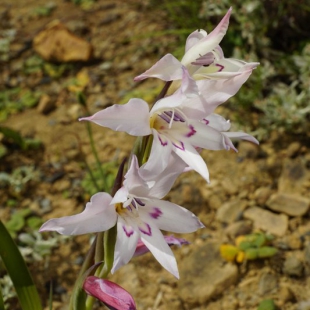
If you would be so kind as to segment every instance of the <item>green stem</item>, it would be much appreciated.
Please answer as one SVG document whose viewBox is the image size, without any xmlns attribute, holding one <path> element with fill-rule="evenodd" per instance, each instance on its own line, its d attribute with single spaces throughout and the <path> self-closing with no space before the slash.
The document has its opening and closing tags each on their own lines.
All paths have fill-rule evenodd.
<svg viewBox="0 0 310 310">
<path fill-rule="evenodd" d="M 86 256 L 74 286 L 70 301 L 69 308 L 69 310 L 82 310 L 86 309 L 85 307 L 86 297 L 87 297 L 86 293 L 82 290 L 83 283 L 80 283 L 84 281 L 79 281 L 80 279 L 84 279 L 84 275 L 87 270 L 94 264 L 95 250 L 96 250 L 97 236 L 96 237 L 91 246 Z"/>
<path fill-rule="evenodd" d="M 100 190 L 108 190 L 108 189 L 105 176 L 99 158 L 95 145 L 92 132 L 91 125 L 88 121 L 86 124 L 86 125 L 89 138 L 92 151 L 96 160 L 96 163 L 97 165 L 103 181 L 103 186 L 104 188 Z"/>
</svg>

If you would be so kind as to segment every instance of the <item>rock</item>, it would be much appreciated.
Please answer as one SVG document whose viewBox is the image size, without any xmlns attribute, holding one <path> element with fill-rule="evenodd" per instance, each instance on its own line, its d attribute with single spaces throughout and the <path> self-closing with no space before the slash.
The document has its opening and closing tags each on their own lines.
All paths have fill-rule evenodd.
<svg viewBox="0 0 310 310">
<path fill-rule="evenodd" d="M 303 197 L 299 195 L 291 194 L 277 193 L 272 195 L 266 204 L 271 210 L 279 212 L 284 213 L 290 216 L 301 216 L 305 214 L 308 210 L 310 205 L 310 200 L 307 198 Z"/>
<path fill-rule="evenodd" d="M 259 294 L 263 296 L 266 294 L 270 293 L 277 288 L 278 284 L 278 280 L 276 276 L 274 274 L 268 273 L 266 273 L 266 272 L 262 274 L 260 278 L 258 288 Z"/>
<path fill-rule="evenodd" d="M 237 220 L 238 220 L 247 206 L 247 201 L 243 200 L 236 199 L 236 200 L 226 202 L 218 209 L 216 215 L 216 219 L 222 222 L 227 223 L 231 223 Z"/>
<path fill-rule="evenodd" d="M 39 102 L 37 107 L 37 111 L 42 114 L 47 114 L 53 110 L 54 110 L 56 106 L 55 101 L 51 99 L 51 97 L 45 94 L 43 95 L 42 95 Z"/>
<path fill-rule="evenodd" d="M 238 268 L 233 264 L 228 263 L 223 265 L 223 264 L 219 251 L 219 244 L 214 242 L 209 242 L 198 247 L 189 254 L 188 256 L 184 257 L 180 264 L 180 279 L 178 283 L 178 291 L 180 298 L 190 304 L 202 304 L 213 298 L 224 291 L 238 280 Z"/>
<path fill-rule="evenodd" d="M 292 142 L 288 147 L 286 150 L 286 152 L 287 156 L 291 158 L 297 155 L 301 147 L 301 144 L 300 143 L 296 141 L 297 142 Z"/>
<path fill-rule="evenodd" d="M 260 150 L 258 145 L 244 141 L 240 141 L 238 145 L 238 157 L 243 157 L 250 158 L 254 159 L 258 157 Z"/>
<path fill-rule="evenodd" d="M 310 267 L 310 243 L 308 243 L 305 248 L 305 260 L 306 264 Z"/>
<path fill-rule="evenodd" d="M 309 179 L 309 171 L 307 171 L 306 164 L 300 157 L 293 159 L 286 159 L 283 164 L 281 174 L 278 180 L 278 192 L 297 194 L 302 192 L 303 184 Z"/>
<path fill-rule="evenodd" d="M 65 62 L 80 61 L 89 61 L 91 58 L 93 49 L 90 43 L 72 34 L 66 26 L 57 20 L 56 20 L 47 25 L 47 27 L 36 35 L 33 41 L 33 48 L 44 60 L 49 61 Z"/>
<path fill-rule="evenodd" d="M 259 187 L 254 193 L 254 198 L 259 206 L 264 206 L 267 201 L 271 195 L 272 194 L 272 190 L 268 187 Z"/>
<path fill-rule="evenodd" d="M 251 207 L 244 212 L 244 217 L 253 221 L 254 225 L 256 228 L 264 230 L 272 234 L 279 236 L 283 236 L 286 232 L 288 228 L 288 218 L 286 215 L 282 214 L 278 215 L 266 210 L 262 209 L 258 207 Z"/>
<path fill-rule="evenodd" d="M 225 230 L 226 235 L 227 235 L 232 239 L 240 235 L 244 235 L 248 234 L 252 231 L 252 227 L 251 222 L 246 220 L 242 220 L 242 221 L 235 222 L 229 225 Z"/>
<path fill-rule="evenodd" d="M 285 285 L 281 286 L 277 295 L 278 296 L 281 303 L 284 304 L 295 299 L 295 297 L 290 288 L 287 285 L 283 286 Z"/>
<path fill-rule="evenodd" d="M 303 274 L 303 265 L 301 261 L 297 258 L 295 256 L 291 256 L 286 258 L 284 264 L 283 269 L 283 273 L 290 276 L 294 276 L 301 277 Z"/>
<path fill-rule="evenodd" d="M 228 178 L 224 178 L 224 179 L 221 183 L 222 187 L 228 195 L 234 195 L 238 193 L 238 185 L 237 187 L 236 182 L 234 182 L 230 179 Z"/>
</svg>

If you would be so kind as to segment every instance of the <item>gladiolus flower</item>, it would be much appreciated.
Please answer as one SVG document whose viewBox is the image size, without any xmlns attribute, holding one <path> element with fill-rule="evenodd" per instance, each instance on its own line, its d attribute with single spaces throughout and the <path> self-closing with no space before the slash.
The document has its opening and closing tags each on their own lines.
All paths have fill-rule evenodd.
<svg viewBox="0 0 310 310">
<path fill-rule="evenodd" d="M 114 262 L 112 273 L 122 266 L 128 263 L 134 254 L 136 250 L 139 239 L 144 243 L 163 267 L 178 278 L 179 276 L 176 260 L 171 250 L 161 232 L 160 229 L 177 233 L 186 233 L 193 232 L 204 226 L 193 213 L 182 207 L 167 201 L 160 200 L 169 192 L 176 177 L 175 174 L 169 172 L 160 174 L 152 182 L 144 180 L 141 171 L 144 168 L 139 168 L 136 157 L 134 155 L 130 168 L 125 176 L 123 186 L 118 190 L 113 198 L 107 193 L 101 192 L 92 196 L 90 202 L 86 204 L 85 210 L 79 214 L 50 220 L 43 224 L 39 231 L 56 231 L 61 234 L 68 235 L 75 235 L 105 231 L 117 224 L 117 239 L 115 247 Z"/>
</svg>

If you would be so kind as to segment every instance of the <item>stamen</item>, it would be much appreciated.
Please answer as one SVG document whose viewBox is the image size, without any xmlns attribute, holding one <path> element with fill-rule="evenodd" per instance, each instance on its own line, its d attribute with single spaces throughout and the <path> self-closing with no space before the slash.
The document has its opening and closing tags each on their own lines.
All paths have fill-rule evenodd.
<svg viewBox="0 0 310 310">
<path fill-rule="evenodd" d="M 145 206 L 145 205 L 140 199 L 136 198 L 134 198 L 135 202 L 136 202 L 141 206 Z"/>
<path fill-rule="evenodd" d="M 163 114 L 159 114 L 158 116 L 162 118 L 162 119 L 168 123 L 170 123 L 170 118 Z"/>
</svg>

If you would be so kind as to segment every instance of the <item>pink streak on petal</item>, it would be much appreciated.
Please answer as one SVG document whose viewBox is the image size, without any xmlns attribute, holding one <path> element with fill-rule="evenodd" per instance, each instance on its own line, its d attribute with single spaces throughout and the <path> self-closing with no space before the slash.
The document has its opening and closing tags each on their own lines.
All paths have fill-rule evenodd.
<svg viewBox="0 0 310 310">
<path fill-rule="evenodd" d="M 155 219 L 158 219 L 162 214 L 162 213 L 161 209 L 160 209 L 156 207 L 154 207 L 153 210 L 153 212 L 150 212 L 150 216 Z"/>
<path fill-rule="evenodd" d="M 160 136 L 161 135 L 158 135 L 158 139 L 159 139 L 162 146 L 167 146 L 168 144 L 167 140 L 166 142 L 163 142 L 163 141 Z"/>
<path fill-rule="evenodd" d="M 224 68 L 225 67 L 219 64 L 214 65 L 221 68 L 220 69 L 218 72 L 221 72 Z"/>
<path fill-rule="evenodd" d="M 151 236 L 152 236 L 152 232 L 151 228 L 149 224 L 146 224 L 146 226 L 147 230 L 145 230 L 140 227 L 139 228 L 140 232 L 141 232 L 146 235 Z"/>
<path fill-rule="evenodd" d="M 174 143 L 172 143 L 175 147 L 183 151 L 185 151 L 185 148 L 183 142 L 179 141 L 180 143 L 180 145 L 178 145 Z"/>
<path fill-rule="evenodd" d="M 122 226 L 123 230 L 128 238 L 129 237 L 132 235 L 133 235 L 134 231 L 132 228 L 127 230 L 128 229 L 124 226 Z"/>
<path fill-rule="evenodd" d="M 196 132 L 196 131 L 192 125 L 189 125 L 190 132 L 186 134 L 186 137 L 190 137 L 194 135 Z"/>
</svg>

